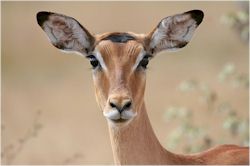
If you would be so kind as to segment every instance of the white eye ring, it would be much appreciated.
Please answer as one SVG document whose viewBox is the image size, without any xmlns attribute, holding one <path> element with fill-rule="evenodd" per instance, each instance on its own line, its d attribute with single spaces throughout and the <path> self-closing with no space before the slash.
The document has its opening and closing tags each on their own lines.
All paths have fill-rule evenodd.
<svg viewBox="0 0 250 166">
<path fill-rule="evenodd" d="M 96 51 L 92 54 L 96 55 L 94 57 L 98 60 L 100 67 L 106 71 L 107 71 L 107 67 L 106 67 L 105 63 L 101 54 L 98 50 L 94 50 Z"/>
</svg>

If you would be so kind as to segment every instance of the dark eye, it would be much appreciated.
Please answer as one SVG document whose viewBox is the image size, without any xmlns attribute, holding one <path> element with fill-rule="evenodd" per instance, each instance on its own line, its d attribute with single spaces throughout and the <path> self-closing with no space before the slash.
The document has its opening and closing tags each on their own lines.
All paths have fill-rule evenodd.
<svg viewBox="0 0 250 166">
<path fill-rule="evenodd" d="M 148 64 L 149 60 L 148 58 L 143 58 L 139 64 L 140 66 L 146 69 Z"/>
<path fill-rule="evenodd" d="M 95 68 L 99 65 L 99 61 L 96 59 L 92 60 L 90 60 L 90 64 L 91 64 L 93 68 Z"/>
<path fill-rule="evenodd" d="M 150 59 L 151 55 L 145 55 L 141 61 L 140 62 L 138 66 L 140 66 L 144 68 L 145 69 L 146 69 L 149 62 L 149 57 Z"/>
<path fill-rule="evenodd" d="M 93 69 L 94 69 L 99 66 L 99 62 L 94 55 L 90 55 L 86 57 L 90 60 L 90 62 L 91 66 L 92 64 Z"/>
</svg>

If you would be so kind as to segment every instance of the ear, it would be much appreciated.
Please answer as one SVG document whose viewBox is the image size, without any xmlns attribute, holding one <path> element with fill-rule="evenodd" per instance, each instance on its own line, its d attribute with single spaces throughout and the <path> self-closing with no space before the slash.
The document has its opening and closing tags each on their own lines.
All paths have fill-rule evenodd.
<svg viewBox="0 0 250 166">
<path fill-rule="evenodd" d="M 176 50 L 183 47 L 187 45 L 187 44 L 191 39 L 194 33 L 194 32 L 198 26 L 202 21 L 204 15 L 202 11 L 198 10 L 193 10 L 191 11 L 185 12 L 185 13 L 167 17 L 162 20 L 161 21 L 155 29 L 147 36 L 149 49 L 152 54 L 155 54 L 161 51 L 166 50 Z"/>
<path fill-rule="evenodd" d="M 48 12 L 40 12 L 38 13 L 37 14 L 37 22 L 46 33 L 49 39 L 53 45 L 59 49 L 66 51 L 73 51 L 85 55 L 91 50 L 94 44 L 95 38 L 77 21 L 73 18 L 64 15 Z"/>
</svg>

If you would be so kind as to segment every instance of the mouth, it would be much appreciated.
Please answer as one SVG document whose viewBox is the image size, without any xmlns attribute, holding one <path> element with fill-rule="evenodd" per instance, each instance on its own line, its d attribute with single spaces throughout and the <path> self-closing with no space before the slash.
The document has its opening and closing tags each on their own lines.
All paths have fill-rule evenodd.
<svg viewBox="0 0 250 166">
<path fill-rule="evenodd" d="M 126 111 L 123 111 L 121 114 L 119 111 L 115 110 L 114 111 L 104 112 L 103 113 L 104 115 L 107 119 L 108 120 L 114 124 L 120 125 L 118 124 L 121 124 L 122 125 L 129 122 L 130 121 L 136 116 L 136 113 L 134 113 L 130 110 Z"/>
<path fill-rule="evenodd" d="M 120 118 L 121 119 L 112 119 L 111 121 L 115 123 L 124 123 L 128 121 L 128 119 L 124 119 Z"/>
</svg>

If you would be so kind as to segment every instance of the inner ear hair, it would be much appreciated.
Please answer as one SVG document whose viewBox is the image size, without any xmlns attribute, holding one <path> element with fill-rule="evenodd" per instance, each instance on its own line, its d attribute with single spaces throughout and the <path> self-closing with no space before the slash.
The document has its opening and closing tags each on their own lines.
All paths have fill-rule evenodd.
<svg viewBox="0 0 250 166">
<path fill-rule="evenodd" d="M 93 47 L 95 41 L 95 37 L 90 34 L 87 29 L 82 26 L 77 20 L 71 17 L 60 14 L 49 12 L 42 11 L 42 12 L 37 13 L 37 21 L 40 26 L 44 30 L 52 44 L 57 48 L 65 51 L 76 52 L 80 53 L 81 54 L 85 54 L 85 55 L 89 53 Z"/>
<path fill-rule="evenodd" d="M 165 18 L 160 21 L 154 30 L 149 33 L 145 39 L 145 42 L 148 46 L 148 50 L 153 54 L 155 54 L 161 51 L 165 50 L 170 51 L 177 50 L 184 47 L 188 44 L 192 37 L 196 29 L 200 24 L 203 20 L 204 14 L 201 10 L 192 10 L 181 14 L 178 14 L 171 16 Z"/>
</svg>

